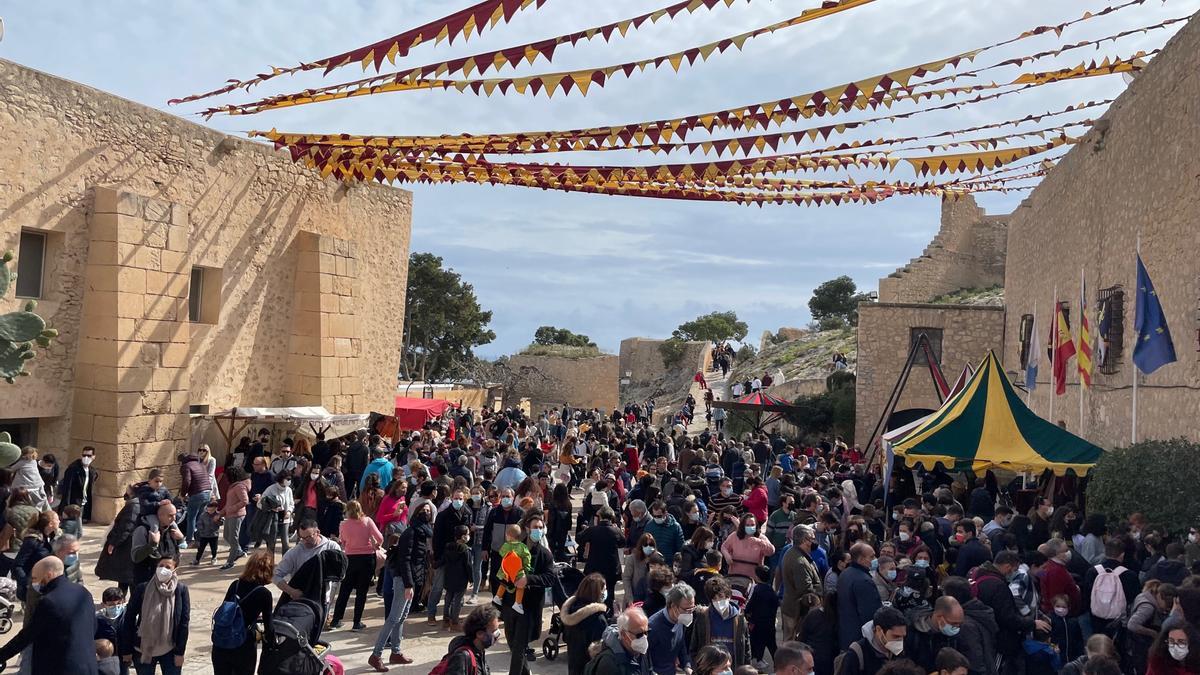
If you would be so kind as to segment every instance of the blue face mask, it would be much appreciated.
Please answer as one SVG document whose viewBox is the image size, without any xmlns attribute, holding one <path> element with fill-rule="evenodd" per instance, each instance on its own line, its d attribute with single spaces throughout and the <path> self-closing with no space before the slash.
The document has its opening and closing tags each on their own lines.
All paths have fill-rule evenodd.
<svg viewBox="0 0 1200 675">
<path fill-rule="evenodd" d="M 929 567 L 929 561 L 924 559 L 919 559 L 914 562 L 915 567 L 919 568 L 924 569 Z"/>
<path fill-rule="evenodd" d="M 894 581 L 897 575 L 896 570 L 889 570 L 884 572 L 883 576 L 889 581 Z"/>
<path fill-rule="evenodd" d="M 507 508 L 511 507 L 513 503 L 513 498 L 509 497 L 502 497 L 501 502 L 502 507 Z"/>
<path fill-rule="evenodd" d="M 465 502 L 461 499 L 453 499 L 452 504 L 453 508 L 457 509 L 461 509 Z"/>
<path fill-rule="evenodd" d="M 754 535 L 758 528 L 754 525 L 746 525 L 744 528 L 746 535 Z"/>
<path fill-rule="evenodd" d="M 654 547 L 650 546 L 644 546 L 642 547 L 643 553 L 646 557 L 647 556 L 651 555 L 654 551 Z"/>
<path fill-rule="evenodd" d="M 959 634 L 960 630 L 960 627 L 947 624 L 941 628 L 941 632 L 945 635 L 949 637 L 953 637 Z"/>
<path fill-rule="evenodd" d="M 871 570 L 875 572 L 878 568 L 879 562 L 878 564 L 878 559 L 873 559 L 871 562 Z"/>
<path fill-rule="evenodd" d="M 78 554 L 69 554 L 64 560 L 64 566 L 68 568 L 75 566 L 78 562 Z"/>
<path fill-rule="evenodd" d="M 543 530 L 539 529 L 531 529 L 529 535 L 531 541 L 535 542 L 540 542 L 543 536 Z"/>
</svg>

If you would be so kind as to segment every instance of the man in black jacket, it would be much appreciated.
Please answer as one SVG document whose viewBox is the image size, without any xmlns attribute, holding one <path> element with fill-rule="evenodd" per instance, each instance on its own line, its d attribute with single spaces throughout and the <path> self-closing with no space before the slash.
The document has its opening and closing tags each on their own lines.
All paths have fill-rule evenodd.
<svg viewBox="0 0 1200 675">
<path fill-rule="evenodd" d="M 450 506 L 438 513 L 434 525 L 432 539 L 432 560 L 433 572 L 427 604 L 427 616 L 429 625 L 435 625 L 437 607 L 443 593 L 445 572 L 443 563 L 446 547 L 455 540 L 454 532 L 459 525 L 471 530 L 472 512 L 465 502 L 466 493 L 462 488 L 456 488 L 451 493 Z M 448 601 L 444 613 L 444 629 L 450 630 L 450 609 Z"/>
<path fill-rule="evenodd" d="M 91 467 L 95 454 L 95 448 L 91 446 L 85 446 L 82 450 L 82 457 L 69 464 L 64 471 L 63 476 L 58 488 L 61 499 L 59 510 L 60 514 L 65 507 L 72 504 L 80 505 L 82 509 L 82 520 L 85 524 L 91 520 L 91 513 L 92 491 L 98 477 L 98 472 Z"/>
<path fill-rule="evenodd" d="M 1124 563 L 1125 553 L 1125 541 L 1121 538 L 1115 537 L 1108 540 L 1105 544 L 1106 559 L 1102 561 L 1101 565 L 1105 571 L 1112 572 L 1120 568 L 1125 568 L 1119 577 L 1124 594 L 1124 599 L 1126 611 L 1135 598 L 1141 591 L 1138 573 L 1133 566 L 1126 567 Z M 1081 598 L 1091 613 L 1091 597 L 1094 584 L 1099 575 L 1096 566 L 1092 566 L 1085 573 L 1081 590 Z M 1109 633 L 1110 624 L 1117 619 L 1100 617 L 1093 614 L 1092 619 L 1092 628 L 1095 633 Z"/>
<path fill-rule="evenodd" d="M 1016 673 L 1023 663 L 1023 653 L 1022 642 L 1026 633 L 1035 629 L 1050 632 L 1050 625 L 1045 620 L 1035 619 L 1033 614 L 1022 616 L 1008 585 L 1008 577 L 1017 571 L 1021 558 L 1014 552 L 1005 550 L 998 553 L 993 563 L 985 563 L 978 568 L 974 582 L 977 598 L 992 609 L 999 629 L 997 640 L 997 652 L 1003 659 L 1003 673 Z"/>
<path fill-rule="evenodd" d="M 523 529 L 527 533 L 525 542 L 531 552 L 531 568 L 524 577 L 516 581 L 516 586 L 526 589 L 523 605 L 524 613 L 514 612 L 512 608 L 516 593 L 506 593 L 503 599 L 502 611 L 506 640 L 511 653 L 509 675 L 530 675 L 527 661 L 532 652 L 528 647 L 529 642 L 537 633 L 535 629 L 541 621 L 545 589 L 553 586 L 556 578 L 553 557 L 544 542 L 545 526 L 542 516 L 538 513 L 533 513 L 525 520 Z"/>
<path fill-rule="evenodd" d="M 92 597 L 84 587 L 70 582 L 64 575 L 62 560 L 52 556 L 35 563 L 30 575 L 31 582 L 41 585 L 41 597 L 32 616 L 28 617 L 22 630 L 0 650 L 0 664 L 4 664 L 31 645 L 32 673 L 48 673 L 56 675 L 97 675 L 97 662 L 94 641 L 96 622 Z"/>
<path fill-rule="evenodd" d="M 367 430 L 358 430 L 355 442 L 349 446 L 344 463 L 344 472 L 348 495 L 352 491 L 355 496 L 357 495 L 359 483 L 369 461 L 369 449 L 367 443 Z"/>
</svg>

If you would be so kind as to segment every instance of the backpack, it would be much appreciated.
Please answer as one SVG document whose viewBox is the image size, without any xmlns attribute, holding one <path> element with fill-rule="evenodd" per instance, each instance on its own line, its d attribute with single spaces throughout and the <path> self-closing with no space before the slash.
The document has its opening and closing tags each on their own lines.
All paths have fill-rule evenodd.
<svg viewBox="0 0 1200 675">
<path fill-rule="evenodd" d="M 858 669 L 861 670 L 864 665 L 864 659 L 861 646 L 857 640 L 850 645 L 848 649 L 837 656 L 834 661 L 834 667 L 833 671 L 834 675 L 841 675 L 845 672 L 847 660 L 852 651 L 858 664 Z"/>
<path fill-rule="evenodd" d="M 474 652 L 469 645 L 462 645 L 456 650 L 447 653 L 434 667 L 428 675 L 445 675 L 448 671 L 451 658 L 457 653 L 464 651 L 469 655 L 469 666 L 466 673 L 477 673 L 479 669 Z"/>
<path fill-rule="evenodd" d="M 1093 583 L 1090 598 L 1091 613 L 1094 617 L 1111 620 L 1119 618 L 1125 614 L 1127 607 L 1127 601 L 1121 580 L 1120 575 L 1126 571 L 1126 567 L 1120 566 L 1110 571 L 1098 564 L 1093 568 L 1097 571 L 1097 576 Z"/>
<path fill-rule="evenodd" d="M 224 600 L 213 614 L 211 640 L 214 647 L 230 650 L 241 647 L 248 637 L 249 632 L 244 620 L 240 603 L 242 599 L 235 592 L 233 600 Z"/>
</svg>

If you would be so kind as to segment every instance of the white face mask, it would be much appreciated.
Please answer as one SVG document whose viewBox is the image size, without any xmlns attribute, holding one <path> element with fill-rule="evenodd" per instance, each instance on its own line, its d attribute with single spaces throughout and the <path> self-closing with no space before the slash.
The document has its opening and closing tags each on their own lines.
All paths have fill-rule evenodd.
<svg viewBox="0 0 1200 675">
<path fill-rule="evenodd" d="M 1193 533 L 1189 533 L 1187 538 L 1189 542 L 1193 544 L 1197 542 L 1197 534 Z"/>
<path fill-rule="evenodd" d="M 679 614 L 677 622 L 685 628 L 691 626 L 694 618 L 694 613 L 690 612 Z"/>
<path fill-rule="evenodd" d="M 900 542 L 905 542 L 909 541 L 911 535 L 907 532 L 902 531 L 898 534 Z"/>
<path fill-rule="evenodd" d="M 169 580 L 173 576 L 174 572 L 172 569 L 164 567 L 157 567 L 156 570 L 157 579 L 161 582 L 165 582 Z"/>
<path fill-rule="evenodd" d="M 1060 617 L 1066 617 L 1069 613 L 1069 607 L 1055 606 L 1054 609 L 1055 614 Z"/>
<path fill-rule="evenodd" d="M 1169 645 L 1168 648 L 1169 653 L 1172 659 L 1182 662 L 1187 656 L 1189 652 L 1189 647 L 1181 645 Z"/>
<path fill-rule="evenodd" d="M 712 601 L 712 605 L 713 609 L 717 610 L 720 614 L 725 615 L 729 608 L 729 599 L 718 599 Z"/>
<path fill-rule="evenodd" d="M 648 636 L 643 636 L 632 640 L 630 647 L 636 654 L 645 654 L 648 650 Z"/>
<path fill-rule="evenodd" d="M 885 648 L 896 657 L 903 652 L 904 646 L 903 640 L 893 640 L 885 643 Z"/>
<path fill-rule="evenodd" d="M 83 466 L 89 466 L 94 459 L 94 457 L 88 456 L 81 457 L 81 462 Z"/>
</svg>

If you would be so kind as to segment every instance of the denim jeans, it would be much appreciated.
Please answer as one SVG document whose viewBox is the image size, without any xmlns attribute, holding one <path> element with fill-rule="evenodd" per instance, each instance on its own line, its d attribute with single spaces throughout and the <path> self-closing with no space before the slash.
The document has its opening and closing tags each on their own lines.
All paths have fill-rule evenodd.
<svg viewBox="0 0 1200 675">
<path fill-rule="evenodd" d="M 175 665 L 175 657 L 174 653 L 169 653 L 155 658 L 149 663 L 143 664 L 140 660 L 140 655 L 135 652 L 133 657 L 134 669 L 137 675 L 155 675 L 156 668 L 160 668 L 162 675 L 180 675 L 182 671 L 181 668 Z"/>
<path fill-rule="evenodd" d="M 481 541 L 472 547 L 472 570 L 473 594 L 477 595 L 481 591 L 482 575 L 482 566 L 484 558 Z"/>
<path fill-rule="evenodd" d="M 372 654 L 376 656 L 381 656 L 385 647 L 390 644 L 392 653 L 397 654 L 401 653 L 401 643 L 403 636 L 403 625 L 408 615 L 412 603 L 411 599 L 404 599 L 405 589 L 402 577 L 393 577 L 393 591 L 392 608 L 377 638 Z"/>
<path fill-rule="evenodd" d="M 444 568 L 439 568 L 434 570 L 427 602 L 427 615 L 428 619 L 432 620 L 436 619 L 436 611 L 443 592 L 444 580 L 445 575 Z"/>
<path fill-rule="evenodd" d="M 212 492 L 208 490 L 195 494 L 187 498 L 184 533 L 186 541 L 192 542 L 196 519 L 200 513 L 204 512 L 205 506 L 212 500 Z"/>
</svg>

